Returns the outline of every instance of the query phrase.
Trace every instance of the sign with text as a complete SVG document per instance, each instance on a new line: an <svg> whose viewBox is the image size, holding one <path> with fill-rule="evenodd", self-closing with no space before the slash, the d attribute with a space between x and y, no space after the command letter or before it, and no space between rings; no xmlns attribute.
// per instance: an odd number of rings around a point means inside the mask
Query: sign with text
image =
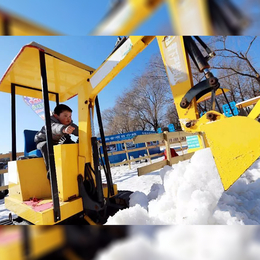
<svg viewBox="0 0 260 260"><path fill-rule="evenodd" d="M198 148L200 147L200 145L199 141L198 136L194 135L195 136L188 136L186 137L187 143L189 149Z"/></svg>

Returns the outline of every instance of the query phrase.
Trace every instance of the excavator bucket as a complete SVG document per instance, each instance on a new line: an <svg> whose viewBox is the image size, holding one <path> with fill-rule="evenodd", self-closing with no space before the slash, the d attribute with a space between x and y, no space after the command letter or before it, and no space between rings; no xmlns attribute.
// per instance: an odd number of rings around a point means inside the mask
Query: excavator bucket
<svg viewBox="0 0 260 260"><path fill-rule="evenodd" d="M231 118L223 117L219 120L208 122L200 126L200 130L205 133L209 146L210 147L222 182L224 189L227 190L260 156L260 123L252 118L240 116L230 117ZM206 114L202 117L206 118Z"/></svg>

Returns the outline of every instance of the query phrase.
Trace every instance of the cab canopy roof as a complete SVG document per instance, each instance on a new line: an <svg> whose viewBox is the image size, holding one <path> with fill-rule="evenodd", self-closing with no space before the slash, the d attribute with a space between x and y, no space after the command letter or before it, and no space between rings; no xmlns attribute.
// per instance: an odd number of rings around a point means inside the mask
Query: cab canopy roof
<svg viewBox="0 0 260 260"><path fill-rule="evenodd" d="M1 6L0 15L0 35L10 35L25 36L38 35L36 36L47 35L59 35L59 33L53 31L36 24L33 22L26 19L10 13L10 12L3 11Z"/></svg>
<svg viewBox="0 0 260 260"><path fill-rule="evenodd" d="M42 85L41 80L40 57L40 51L45 53L46 69L48 86L49 96L49 100L54 101L56 100L56 95L59 94L59 101L63 102L78 94L78 87L89 78L91 73L95 71L95 69L52 50L37 43L33 42L22 48L10 65L0 82L0 91L4 92L11 93L11 84L15 84L15 94L38 98L42 98Z"/></svg>

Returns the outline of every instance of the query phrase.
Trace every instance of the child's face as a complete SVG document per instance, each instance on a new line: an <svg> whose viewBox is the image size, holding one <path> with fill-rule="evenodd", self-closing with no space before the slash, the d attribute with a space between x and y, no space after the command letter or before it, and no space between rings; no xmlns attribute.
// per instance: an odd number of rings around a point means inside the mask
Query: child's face
<svg viewBox="0 0 260 260"><path fill-rule="evenodd" d="M68 125L71 124L72 118L71 120L72 113L68 111L62 111L64 112L60 113L60 115L54 114L55 118L57 118L60 122L60 123L64 125Z"/></svg>

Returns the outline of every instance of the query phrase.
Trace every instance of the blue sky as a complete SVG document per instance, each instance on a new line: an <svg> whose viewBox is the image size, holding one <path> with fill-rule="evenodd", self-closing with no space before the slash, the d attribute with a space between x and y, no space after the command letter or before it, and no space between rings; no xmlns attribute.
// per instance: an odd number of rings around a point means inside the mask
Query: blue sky
<svg viewBox="0 0 260 260"><path fill-rule="evenodd" d="M34 0L1 0L0 4L0 8L23 17L25 17L31 21L66 35L88 35L102 19L110 9L111 0L99 0L95 1L79 0L73 0L75 1L67 0L40 1ZM163 31L164 33L169 28L170 18L166 3L162 4L156 12L135 31L135 35L143 34L145 32L146 35L156 35Z"/></svg>
<svg viewBox="0 0 260 260"><path fill-rule="evenodd" d="M117 37L109 36L104 37L94 36L54 36L30 37L0 36L0 55L1 59L0 66L0 76L1 78L13 59L24 45L34 41L92 67L97 68L106 58L110 53L114 47ZM155 40L141 53L110 83L99 93L99 99L101 111L114 106L116 98L126 89L130 87L131 81L135 75L139 75L144 69L146 64L152 55L159 53L159 49ZM39 130L42 126L43 122L24 102L21 96L17 96L17 151L23 151L23 129ZM10 94L0 92L0 106L1 114L0 118L1 122L1 138L0 153L6 153L11 149ZM73 119L77 124L77 97L65 102L73 109ZM51 101L51 108L55 108L55 103ZM96 131L99 129L96 127Z"/></svg>

